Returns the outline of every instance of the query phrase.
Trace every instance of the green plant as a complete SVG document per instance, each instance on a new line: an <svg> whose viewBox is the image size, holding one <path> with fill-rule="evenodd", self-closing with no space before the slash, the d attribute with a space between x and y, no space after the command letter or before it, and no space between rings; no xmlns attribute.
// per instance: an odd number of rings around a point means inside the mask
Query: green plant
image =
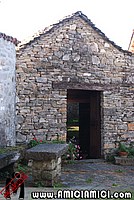
<svg viewBox="0 0 134 200"><path fill-rule="evenodd" d="M35 187L44 187L45 186L43 182L39 181L38 181L34 183L35 185Z"/></svg>
<svg viewBox="0 0 134 200"><path fill-rule="evenodd" d="M117 153L123 152L127 152L128 153L128 157L134 157L134 148L133 144L131 144L128 146L127 147L124 143L120 142L117 150Z"/></svg>
<svg viewBox="0 0 134 200"><path fill-rule="evenodd" d="M67 142L60 140L54 140L50 141L49 142L47 141L43 142L46 143L59 144L60 143L61 144L65 144Z"/></svg>
<svg viewBox="0 0 134 200"><path fill-rule="evenodd" d="M92 183L93 179L92 181L92 178L89 178L85 181L88 183Z"/></svg>
<svg viewBox="0 0 134 200"><path fill-rule="evenodd" d="M53 140L49 141L45 140L39 140L35 137L31 140L30 141L28 144L28 148L31 148L39 144L43 144L48 143L56 144L60 143L61 144L65 143L65 141L59 140Z"/></svg>
<svg viewBox="0 0 134 200"><path fill-rule="evenodd" d="M56 188L60 188L64 187L62 183L60 182L56 182L58 183L54 183L53 187Z"/></svg>
<svg viewBox="0 0 134 200"><path fill-rule="evenodd" d="M82 159L82 156L80 154L80 146L75 144L71 141L69 141L68 145L68 149L66 153L64 154L62 158L65 160L69 160L73 161L78 159Z"/></svg>
<svg viewBox="0 0 134 200"><path fill-rule="evenodd" d="M79 119L71 119L67 121L68 126L69 124L78 123L79 121Z"/></svg>
<svg viewBox="0 0 134 200"><path fill-rule="evenodd" d="M30 141L28 144L28 148L31 148L39 144L41 144L45 142L42 140L37 140L37 138L35 137L31 140Z"/></svg>
<svg viewBox="0 0 134 200"><path fill-rule="evenodd" d="M72 161L78 159L82 159L82 156L80 154L80 146L75 144L72 142L74 138L73 137L71 142L70 140L68 144L68 148L67 152L61 157L65 160L69 160ZM54 140L50 141L44 140L39 140L35 137L29 142L28 147L29 148L31 148L39 144L50 143L55 144L59 143L61 144L65 143L65 141L59 140Z"/></svg>
<svg viewBox="0 0 134 200"><path fill-rule="evenodd" d="M115 161L115 155L108 155L106 159L108 163L109 162L114 163Z"/></svg>
<svg viewBox="0 0 134 200"><path fill-rule="evenodd" d="M128 147L129 155L129 157L134 157L134 147L133 146L129 146L131 147Z"/></svg>
<svg viewBox="0 0 134 200"><path fill-rule="evenodd" d="M115 172L119 173L123 173L123 170L119 169L120 170L115 170Z"/></svg>
<svg viewBox="0 0 134 200"><path fill-rule="evenodd" d="M18 146L16 146L10 147L0 148L0 154L7 153L13 151L20 151L24 149L26 147L22 145Z"/></svg>
<svg viewBox="0 0 134 200"><path fill-rule="evenodd" d="M17 170L17 171L21 172L19 171L26 173L28 169L29 168L25 165L20 164L22 163L18 163Z"/></svg>
<svg viewBox="0 0 134 200"><path fill-rule="evenodd" d="M129 151L125 144L121 142L119 142L118 152L125 152L129 153Z"/></svg>
<svg viewBox="0 0 134 200"><path fill-rule="evenodd" d="M66 158L66 164L74 164L76 162L73 160L67 160ZM64 160L65 160L64 156L63 159Z"/></svg>
<svg viewBox="0 0 134 200"><path fill-rule="evenodd" d="M113 187L117 187L119 185L115 183L112 184Z"/></svg>

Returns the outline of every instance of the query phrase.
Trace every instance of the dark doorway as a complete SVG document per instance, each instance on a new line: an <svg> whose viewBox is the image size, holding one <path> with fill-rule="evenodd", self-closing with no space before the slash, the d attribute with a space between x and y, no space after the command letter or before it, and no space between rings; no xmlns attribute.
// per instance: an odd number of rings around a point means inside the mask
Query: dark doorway
<svg viewBox="0 0 134 200"><path fill-rule="evenodd" d="M101 92L97 91L79 90L68 90L68 104L71 103L73 104L76 103L79 105L78 108L78 119L74 119L75 126L72 126L76 128L77 132L74 132L75 136L77 139L77 143L79 143L83 154L86 158L100 158L101 156L101 121L100 106ZM70 134L70 129L68 129L67 137L69 140ZM73 132L71 132L71 136L73 136ZM73 119L72 121L72 125L73 125ZM76 112L76 111L77 110L73 111Z"/></svg>

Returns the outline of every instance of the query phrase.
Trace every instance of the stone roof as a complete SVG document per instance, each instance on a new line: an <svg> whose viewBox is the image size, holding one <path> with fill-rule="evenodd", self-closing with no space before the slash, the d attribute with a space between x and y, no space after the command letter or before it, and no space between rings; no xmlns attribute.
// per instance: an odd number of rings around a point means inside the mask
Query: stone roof
<svg viewBox="0 0 134 200"><path fill-rule="evenodd" d="M36 35L32 36L32 38L28 41L23 42L25 43L20 43L19 48L24 48L28 45L29 45L36 40L38 40L40 37L41 36L46 34L49 33L53 32L55 28L59 27L59 25L63 24L74 17L75 16L79 17L85 21L90 26L106 41L112 44L114 47L123 52L131 55L132 53L126 50L124 50L119 46L109 39L100 29L95 26L90 19L80 11L77 11L77 12L71 15L66 17L62 20L61 20L57 23L50 26L41 31L39 31Z"/></svg>
<svg viewBox="0 0 134 200"><path fill-rule="evenodd" d="M128 49L128 51L132 52L133 54L134 52L134 29L131 37L130 42Z"/></svg>
<svg viewBox="0 0 134 200"><path fill-rule="evenodd" d="M12 42L13 44L17 46L20 42L15 38L11 37L12 36L8 36L5 34L0 32L0 38L3 38L4 40Z"/></svg>

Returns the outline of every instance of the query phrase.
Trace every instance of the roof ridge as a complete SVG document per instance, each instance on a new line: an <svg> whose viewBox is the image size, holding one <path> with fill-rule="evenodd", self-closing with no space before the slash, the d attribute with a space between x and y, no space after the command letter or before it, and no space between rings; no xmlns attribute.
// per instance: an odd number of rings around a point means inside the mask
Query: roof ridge
<svg viewBox="0 0 134 200"><path fill-rule="evenodd" d="M45 34L58 25L66 20L71 18L75 15L76 15L80 12L82 11L78 11L76 12L71 15L66 16L59 20L55 23L44 28L45 29L40 30L34 34L30 37L29 36L26 40L25 38L20 44L19 42L19 46L21 49L21 46L26 45L30 43L35 39L39 38L41 34L42 35Z"/></svg>
<svg viewBox="0 0 134 200"><path fill-rule="evenodd" d="M20 42L19 48L22 48L34 41L34 40L39 38L41 35L49 33L51 31L60 24L70 19L74 16L77 16L84 20L85 22L89 24L89 26L90 26L100 35L108 42L109 42L116 48L121 51L130 55L133 53L126 50L123 50L122 47L121 47L107 37L100 29L96 27L94 23L84 14L83 15L82 11L78 11L74 13L65 17L57 22L57 23L51 25L45 28L41 31L39 31L34 35L30 38L33 39L25 42L25 40L23 44L23 41L21 44Z"/></svg>
<svg viewBox="0 0 134 200"><path fill-rule="evenodd" d="M122 47L121 47L115 43L115 42L111 40L106 36L104 32L103 32L98 28L96 26L87 16L80 11L79 11L75 13L78 14L79 14L80 17L85 21L96 31L97 31L98 34L102 36L105 40L109 42L115 47L119 50L124 52L125 53L131 54L132 53L126 50L122 49Z"/></svg>

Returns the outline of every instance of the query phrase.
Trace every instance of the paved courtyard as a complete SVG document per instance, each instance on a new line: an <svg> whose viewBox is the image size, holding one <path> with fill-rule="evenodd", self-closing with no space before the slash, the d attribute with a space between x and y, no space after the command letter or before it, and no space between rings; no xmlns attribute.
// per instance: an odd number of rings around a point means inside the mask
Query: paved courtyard
<svg viewBox="0 0 134 200"><path fill-rule="evenodd" d="M120 166L105 162L102 160L80 160L82 161L77 161L73 164L69 164L65 166L64 166L62 174L62 183L72 188L76 188L78 187L80 188L97 189L124 190L128 189L134 191L134 166Z"/></svg>
<svg viewBox="0 0 134 200"><path fill-rule="evenodd" d="M61 182L59 184L55 185L55 188L37 187L30 187L30 183L28 186L28 181L25 188L25 199L27 200L31 200L32 198L30 193L35 191L38 192L44 191L42 192L51 192L53 191L70 189L75 190L79 189L80 190L110 190L111 192L118 191L129 191L134 192L134 166L121 166L108 163L102 160L83 160L79 161L76 161L72 164L67 164L63 165L62 170ZM14 200L18 199L18 197L13 195L12 200ZM1 195L0 200L4 199ZM40 198L35 198L38 199L42 199ZM134 199L134 195L133 198L131 199Z"/></svg>

